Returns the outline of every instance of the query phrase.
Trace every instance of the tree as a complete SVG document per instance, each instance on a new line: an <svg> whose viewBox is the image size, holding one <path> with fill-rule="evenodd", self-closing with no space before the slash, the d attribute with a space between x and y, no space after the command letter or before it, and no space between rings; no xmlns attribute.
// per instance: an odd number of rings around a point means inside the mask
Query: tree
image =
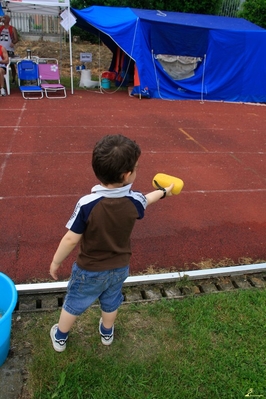
<svg viewBox="0 0 266 399"><path fill-rule="evenodd" d="M246 19L260 26L261 27L266 28L266 0L245 0L242 5L241 9L238 14L238 16Z"/></svg>
<svg viewBox="0 0 266 399"><path fill-rule="evenodd" d="M194 0L137 0L71 0L71 7L78 9L83 9L87 7L94 5L102 6L125 7L137 8L154 10L169 11L181 12L199 14L218 15L222 5L223 0L200 0L202 1ZM80 36L81 40L87 40L93 43L97 43L98 40L97 37L75 26L72 29L73 35Z"/></svg>
<svg viewBox="0 0 266 399"><path fill-rule="evenodd" d="M204 14L218 15L220 9L222 4L223 0L200 0L202 1L194 0L132 0L71 0L71 6L74 8L80 9L94 5L125 7L160 10L163 11L171 11L191 13Z"/></svg>

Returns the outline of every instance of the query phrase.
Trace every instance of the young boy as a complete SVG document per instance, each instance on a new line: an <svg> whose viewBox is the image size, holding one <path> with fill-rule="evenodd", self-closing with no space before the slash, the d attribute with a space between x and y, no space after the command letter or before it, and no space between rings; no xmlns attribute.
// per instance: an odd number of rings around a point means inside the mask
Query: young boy
<svg viewBox="0 0 266 399"><path fill-rule="evenodd" d="M130 238L136 219L142 219L147 206L166 196L170 196L173 185L161 190L156 190L145 195L130 189L136 177L136 172L141 151L135 141L121 135L107 135L97 142L94 148L92 156L92 165L94 172L100 183L91 189L91 193L81 198L78 202L73 214L66 226L69 230L62 239L50 265L50 274L56 281L58 268L79 242L80 246L78 257L72 268L72 272L60 317L59 322L51 328L50 335L54 349L59 352L65 351L69 331L77 317L81 314L99 298L101 308L101 316L99 324L99 331L103 345L109 345L113 342L114 334L114 322L116 318L118 309L123 300L122 289L123 283L129 274L129 260L131 255Z"/></svg>

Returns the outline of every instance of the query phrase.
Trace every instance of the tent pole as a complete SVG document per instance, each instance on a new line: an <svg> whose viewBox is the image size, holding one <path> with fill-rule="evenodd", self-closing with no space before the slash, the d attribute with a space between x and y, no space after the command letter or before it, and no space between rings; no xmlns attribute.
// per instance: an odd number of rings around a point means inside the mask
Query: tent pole
<svg viewBox="0 0 266 399"><path fill-rule="evenodd" d="M75 93L74 92L73 85L73 69L72 52L72 41L71 32L71 28L70 26L68 33L69 31L69 44L70 60L70 68L71 84L71 94ZM70 16L70 6L68 6L68 12Z"/></svg>

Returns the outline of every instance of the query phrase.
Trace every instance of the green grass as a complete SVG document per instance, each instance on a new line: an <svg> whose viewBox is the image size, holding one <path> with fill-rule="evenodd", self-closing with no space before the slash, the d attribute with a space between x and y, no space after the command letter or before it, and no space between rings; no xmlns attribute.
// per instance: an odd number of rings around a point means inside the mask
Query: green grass
<svg viewBox="0 0 266 399"><path fill-rule="evenodd" d="M266 398L265 330L266 291L254 290L230 292L191 297L181 300L162 300L155 303L121 306L115 328L115 339L111 347L104 347L100 342L98 331L99 308L92 308L79 318L72 331L65 352L57 354L52 348L49 336L50 327L58 320L59 312L45 313L23 314L21 320L13 324L13 340L23 346L27 341L31 347L31 355L28 364L29 373L28 386L32 398L37 399L55 398L66 399L191 399L198 398L207 399L224 398L241 399L250 393Z"/></svg>
<svg viewBox="0 0 266 399"><path fill-rule="evenodd" d="M60 79L61 84L63 84L66 88L70 89L71 87L71 78L69 77L63 77L63 75ZM73 88L75 89L79 88L79 86L80 78L75 76L73 76Z"/></svg>

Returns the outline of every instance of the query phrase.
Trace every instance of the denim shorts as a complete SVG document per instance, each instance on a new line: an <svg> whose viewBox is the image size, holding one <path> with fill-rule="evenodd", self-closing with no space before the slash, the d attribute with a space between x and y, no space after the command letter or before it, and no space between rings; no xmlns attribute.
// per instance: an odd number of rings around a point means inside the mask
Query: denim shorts
<svg viewBox="0 0 266 399"><path fill-rule="evenodd" d="M129 266L106 271L97 272L93 272L81 269L74 262L72 269L72 274L67 289L67 293L64 301L63 308L69 313L76 316L80 315L98 299L102 310L108 313L112 312L118 309L124 299L122 292L123 283L129 275Z"/></svg>

